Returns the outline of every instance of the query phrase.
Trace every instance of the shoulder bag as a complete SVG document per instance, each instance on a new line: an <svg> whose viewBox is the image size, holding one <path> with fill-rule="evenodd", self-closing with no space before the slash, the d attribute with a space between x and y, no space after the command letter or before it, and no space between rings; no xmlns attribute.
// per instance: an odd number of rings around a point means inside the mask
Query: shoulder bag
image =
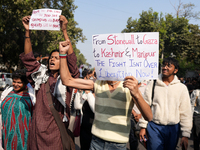
<svg viewBox="0 0 200 150"><path fill-rule="evenodd" d="M63 150L75 150L75 147L73 135L69 129L66 129L66 128L60 117L59 113L57 111L54 107L52 97L50 90L49 79L48 79L45 85L46 85L46 92L47 98L49 105L51 111L57 124L60 131L61 138L63 147Z"/></svg>

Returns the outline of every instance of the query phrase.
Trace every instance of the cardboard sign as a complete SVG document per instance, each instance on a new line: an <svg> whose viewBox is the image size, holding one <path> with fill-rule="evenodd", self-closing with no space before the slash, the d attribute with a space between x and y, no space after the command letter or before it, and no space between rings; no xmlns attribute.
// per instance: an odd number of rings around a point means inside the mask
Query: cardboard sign
<svg viewBox="0 0 200 150"><path fill-rule="evenodd" d="M60 30L59 14L60 16L62 12L62 10L50 9L36 9L38 10L33 10L30 21L29 25L29 29L32 30Z"/></svg>
<svg viewBox="0 0 200 150"><path fill-rule="evenodd" d="M94 60L97 77L98 80L110 80L115 81L119 80L122 81L127 76L133 76L139 80L150 79L155 79L158 77L159 59L159 32L139 32L137 33L129 33L109 34L105 34L93 35L92 39L93 51Z"/></svg>

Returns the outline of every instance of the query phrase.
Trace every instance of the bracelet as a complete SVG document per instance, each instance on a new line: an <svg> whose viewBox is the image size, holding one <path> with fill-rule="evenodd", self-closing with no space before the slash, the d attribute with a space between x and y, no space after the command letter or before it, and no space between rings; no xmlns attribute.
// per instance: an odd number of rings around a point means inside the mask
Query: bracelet
<svg viewBox="0 0 200 150"><path fill-rule="evenodd" d="M31 38L29 37L23 36L25 37L23 38Z"/></svg>
<svg viewBox="0 0 200 150"><path fill-rule="evenodd" d="M66 58L68 56L58 56L61 58Z"/></svg>
<svg viewBox="0 0 200 150"><path fill-rule="evenodd" d="M67 56L67 54L59 54L59 57L62 58L66 58Z"/></svg>
<svg viewBox="0 0 200 150"><path fill-rule="evenodd" d="M67 54L59 54L59 56L67 56Z"/></svg>

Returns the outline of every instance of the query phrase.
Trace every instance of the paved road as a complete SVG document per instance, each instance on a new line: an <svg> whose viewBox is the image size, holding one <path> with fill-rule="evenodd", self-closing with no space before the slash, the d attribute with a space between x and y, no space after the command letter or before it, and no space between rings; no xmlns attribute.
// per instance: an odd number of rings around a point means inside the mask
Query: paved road
<svg viewBox="0 0 200 150"><path fill-rule="evenodd" d="M80 150L80 144L79 137L77 137L76 139L75 137L76 150ZM74 115L71 115L71 119L69 127L72 131L73 127L74 119L75 119ZM188 150L193 150L193 142L191 137L189 140L189 143ZM181 150L181 147L179 146L180 144L180 138L177 146L177 149L175 150ZM145 149L140 143L138 150L145 150ZM127 144L127 150L129 150L129 144ZM2 150L1 146L1 142L0 145L0 150ZM3 91L0 91L0 96L2 92ZM1 119L1 114L0 116L0 121ZM0 138L1 140L1 136L0 134ZM0 122L1 124L1 120ZM1 135L1 131L0 133Z"/></svg>

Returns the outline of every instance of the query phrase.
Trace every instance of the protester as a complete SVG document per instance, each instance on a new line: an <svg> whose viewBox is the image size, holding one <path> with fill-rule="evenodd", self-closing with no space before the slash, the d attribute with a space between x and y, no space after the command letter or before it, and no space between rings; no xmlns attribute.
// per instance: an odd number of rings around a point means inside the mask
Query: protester
<svg viewBox="0 0 200 150"><path fill-rule="evenodd" d="M192 78L192 84L194 88L194 89L198 89L199 88L198 79L196 78Z"/></svg>
<svg viewBox="0 0 200 150"><path fill-rule="evenodd" d="M34 150L39 149L63 150L61 135L59 129L59 128L51 111L49 107L49 103L47 99L47 93L50 92L45 90L48 83L50 87L50 91L55 109L57 110L67 130L69 124L70 114L70 102L73 88L67 87L62 85L59 74L59 69L60 69L59 65L60 61L59 57L59 51L58 50L54 50L50 53L48 63L48 68L45 66L37 62L33 55L30 37L29 24L30 16L27 16L22 19L22 22L25 28L25 39L24 52L19 56L27 69L27 77L30 83L36 91L36 98L37 102L33 110L33 114L32 123L30 130L29 143L29 148ZM74 52L73 51L71 43L70 43L69 49L67 56L65 55L60 56L61 57L65 57L69 58L67 59L70 71L73 77L79 77L79 72L76 63L77 60ZM69 41L67 33L67 25L68 21L65 17L61 15L59 19L62 31L64 35L65 40ZM71 139L69 139L68 143L72 143Z"/></svg>
<svg viewBox="0 0 200 150"><path fill-rule="evenodd" d="M90 79L97 79L96 76L96 72L94 67L94 71L93 69Z"/></svg>
<svg viewBox="0 0 200 150"><path fill-rule="evenodd" d="M28 91L27 84L28 82L26 78L25 72L19 71L17 71L12 74L13 83L12 81L12 87L8 87L2 92L1 97L1 102L2 124L3 128L2 133L2 147L6 150L6 149L10 149L27 150L27 145L29 129L30 128L33 105L29 94L30 92L30 88Z"/></svg>
<svg viewBox="0 0 200 150"><path fill-rule="evenodd" d="M76 110L81 110L81 114L82 116L84 115L82 109L83 106L85 102L89 104L90 107L89 107L92 112L94 112L94 103L95 99L93 99L91 91L85 90L87 91L82 90L78 90L75 96L74 102L74 106ZM88 71L86 68L84 71L83 69L82 75L83 79L88 80ZM87 100L89 94L89 98L90 98L88 102Z"/></svg>
<svg viewBox="0 0 200 150"><path fill-rule="evenodd" d="M44 60L45 60L44 65L48 64L45 62L50 58L48 56L42 57L42 55L36 52L35 51L34 56L38 62L42 63L43 61Z"/></svg>
<svg viewBox="0 0 200 150"><path fill-rule="evenodd" d="M128 142L130 129L130 118L131 112L133 105L134 101L139 107L142 114L144 118L150 121L152 117L152 114L150 108L147 103L143 99L141 94L138 90L138 82L133 76L126 77L124 82L118 81L98 81L79 79L74 79L69 73L69 71L66 60L67 59L63 58L60 61L60 73L63 84L67 86L85 90L90 90L94 91L95 95L95 117L92 128L92 133L93 135L90 147L91 150L96 149L104 149L105 145L109 149L117 149L126 150L126 143ZM60 54L66 54L69 46L65 46L67 42L60 42L59 45Z"/></svg>
<svg viewBox="0 0 200 150"><path fill-rule="evenodd" d="M79 69L80 75L79 77L82 78L83 76L82 77L82 73L84 66L82 64Z"/></svg>
<svg viewBox="0 0 200 150"><path fill-rule="evenodd" d="M147 122L143 119L140 119L139 124L141 128L140 134L140 138L145 141L145 135L147 139L147 149L150 150L157 150L155 149L164 150L175 150L178 142L179 136L179 129L182 133L181 144L182 148L187 149L188 145L188 139L190 136L192 125L192 116L190 100L188 91L186 86L180 82L175 74L178 72L178 61L173 58L167 58L163 60L162 69L162 74L160 74L156 82L152 81L147 85L145 92L144 98L151 108L153 114L153 118L151 122ZM152 84L155 83L155 86ZM180 125L180 130L179 128Z"/></svg>
<svg viewBox="0 0 200 150"><path fill-rule="evenodd" d="M94 79L93 76L94 72L91 70L89 70L88 73L88 78L90 79Z"/></svg>
<svg viewBox="0 0 200 150"><path fill-rule="evenodd" d="M185 82L184 77L181 76L179 79L181 82L181 83L185 84L186 80Z"/></svg>
<svg viewBox="0 0 200 150"><path fill-rule="evenodd" d="M200 89L197 89L193 91L191 95L191 101L193 116L193 138L194 150L199 150L200 138Z"/></svg>
<svg viewBox="0 0 200 150"><path fill-rule="evenodd" d="M79 90L78 91L75 97L74 104L75 109L81 110L81 114L82 118L80 130L80 145L82 150L89 150L92 137L92 135L91 131L92 125L94 118L94 109L95 99L91 91L85 90L87 91ZM88 70L84 70L82 73L83 79L87 80Z"/></svg>

